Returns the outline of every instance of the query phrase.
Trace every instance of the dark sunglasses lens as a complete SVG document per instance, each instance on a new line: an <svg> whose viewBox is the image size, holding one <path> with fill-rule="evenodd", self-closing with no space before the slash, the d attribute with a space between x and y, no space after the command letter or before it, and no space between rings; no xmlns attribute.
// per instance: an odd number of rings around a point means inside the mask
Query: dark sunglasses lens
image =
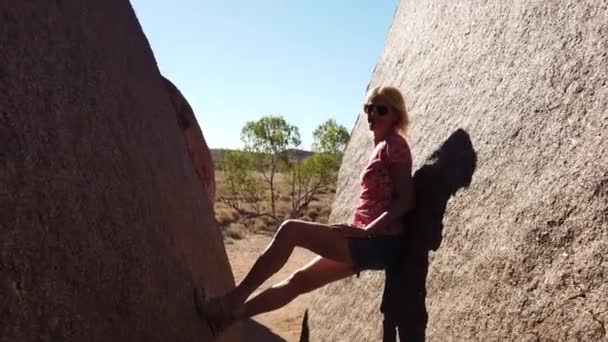
<svg viewBox="0 0 608 342"><path fill-rule="evenodd" d="M372 114L383 116L387 114L388 112L388 108L384 106L378 106L365 104L363 107L364 112L371 115Z"/></svg>

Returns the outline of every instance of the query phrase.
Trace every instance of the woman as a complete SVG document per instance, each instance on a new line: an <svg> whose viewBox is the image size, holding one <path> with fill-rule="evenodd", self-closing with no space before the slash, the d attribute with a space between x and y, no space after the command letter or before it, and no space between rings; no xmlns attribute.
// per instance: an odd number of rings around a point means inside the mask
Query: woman
<svg viewBox="0 0 608 342"><path fill-rule="evenodd" d="M370 129L373 133L375 147L361 177L361 192L354 215L353 223L328 225L298 220L288 220L281 225L270 244L257 260L247 275L238 286L223 296L214 298L203 303L197 302L215 334L233 321L247 318L282 307L300 295L367 269L382 269L397 259L403 215L414 206L414 194L411 172L412 162L409 147L404 137L409 121L403 97L400 91L393 87L376 87L369 92L363 107ZM319 255L308 264L283 281L247 301L248 297L266 280L284 266L295 246L306 248Z"/></svg>

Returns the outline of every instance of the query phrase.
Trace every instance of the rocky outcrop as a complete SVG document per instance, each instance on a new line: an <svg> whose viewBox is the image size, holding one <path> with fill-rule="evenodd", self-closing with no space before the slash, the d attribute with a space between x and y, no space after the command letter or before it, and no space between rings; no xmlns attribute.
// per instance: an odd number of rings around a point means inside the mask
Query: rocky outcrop
<svg viewBox="0 0 608 342"><path fill-rule="evenodd" d="M531 341L570 340L601 341L607 338L608 316L608 154L608 20L608 1L540 1L508 3L440 0L433 3L402 0L387 36L385 50L375 68L370 86L383 84L399 86L407 95L413 123L409 136L419 185L432 179L417 209L426 211L426 196L439 199L437 209L423 214L435 218L420 225L416 234L422 234L420 253L405 260L402 268L414 273L394 277L400 286L392 286L382 309L398 313L397 321L406 331L420 329L429 341ZM381 339L383 317L379 311L384 287L384 272L371 272L326 287L317 293L309 313L311 341L372 341ZM343 160L331 221L350 221L358 190L358 176L373 147L361 113ZM471 147L470 155L445 169L438 165L463 149L454 147L454 137ZM462 181L470 175L470 182L450 182L450 171L463 172ZM440 234L429 238L428 232Z"/></svg>
<svg viewBox="0 0 608 342"><path fill-rule="evenodd" d="M200 180L201 186L208 196L211 203L214 204L216 191L215 180L215 172L214 163L212 159L211 153L206 143L193 111L188 102L176 86L169 80L165 77L162 78L169 93L170 99L177 116L179 126L183 133L189 155L196 173Z"/></svg>
<svg viewBox="0 0 608 342"><path fill-rule="evenodd" d="M219 293L234 285L220 232L215 223L208 189L214 187L208 176L201 184L196 171L211 168L205 159L195 159L195 168L188 151L209 155L197 126L193 137L201 139L195 148L182 132L172 102L176 94L167 91L145 37L128 1L58 1L30 3L0 0L0 173L0 341L203 341L211 339L207 327L199 321L193 303L193 287L202 286L210 293Z"/></svg>

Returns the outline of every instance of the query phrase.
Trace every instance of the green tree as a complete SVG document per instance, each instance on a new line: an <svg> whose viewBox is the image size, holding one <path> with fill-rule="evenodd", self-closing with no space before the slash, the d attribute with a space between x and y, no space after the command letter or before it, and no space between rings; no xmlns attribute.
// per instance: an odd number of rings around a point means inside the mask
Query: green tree
<svg viewBox="0 0 608 342"><path fill-rule="evenodd" d="M253 169L259 172L270 189L271 215L277 222L279 220L276 214L276 175L282 169L285 164L289 163L288 156L288 150L297 148L301 143L298 127L288 124L282 116L276 116L268 115L256 121L251 121L246 123L241 132L241 139L245 145L245 151L252 153L253 159L252 163Z"/></svg>
<svg viewBox="0 0 608 342"><path fill-rule="evenodd" d="M313 133L313 151L328 153L343 154L349 139L349 133L345 127L336 123L335 119L330 119L317 127Z"/></svg>
<svg viewBox="0 0 608 342"><path fill-rule="evenodd" d="M337 124L335 120L331 119L318 126L313 133L313 150L315 154L301 161L297 160L291 162L289 166L289 180L291 187L291 218L299 217L315 196L322 189L336 183L338 172L341 164L343 153L348 142L349 138L349 134L345 127Z"/></svg>
<svg viewBox="0 0 608 342"><path fill-rule="evenodd" d="M260 206L263 199L263 187L251 171L253 164L253 156L249 151L226 151L219 168L224 172L224 186L222 191L219 195L219 200L236 211L242 219L257 217L264 215Z"/></svg>

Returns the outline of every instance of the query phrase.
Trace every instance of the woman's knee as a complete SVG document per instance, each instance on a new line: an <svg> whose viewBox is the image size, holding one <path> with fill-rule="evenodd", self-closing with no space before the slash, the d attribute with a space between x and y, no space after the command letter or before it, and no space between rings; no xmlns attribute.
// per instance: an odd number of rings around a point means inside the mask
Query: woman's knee
<svg viewBox="0 0 608 342"><path fill-rule="evenodd" d="M283 240L293 241L295 236L297 227L299 223L299 221L291 219L287 219L289 220L284 221L281 225L277 231L276 235L276 239Z"/></svg>
<svg viewBox="0 0 608 342"><path fill-rule="evenodd" d="M298 271L292 274L288 280L288 284L289 292L295 296L309 292L314 290L313 280L307 272L303 271Z"/></svg>

